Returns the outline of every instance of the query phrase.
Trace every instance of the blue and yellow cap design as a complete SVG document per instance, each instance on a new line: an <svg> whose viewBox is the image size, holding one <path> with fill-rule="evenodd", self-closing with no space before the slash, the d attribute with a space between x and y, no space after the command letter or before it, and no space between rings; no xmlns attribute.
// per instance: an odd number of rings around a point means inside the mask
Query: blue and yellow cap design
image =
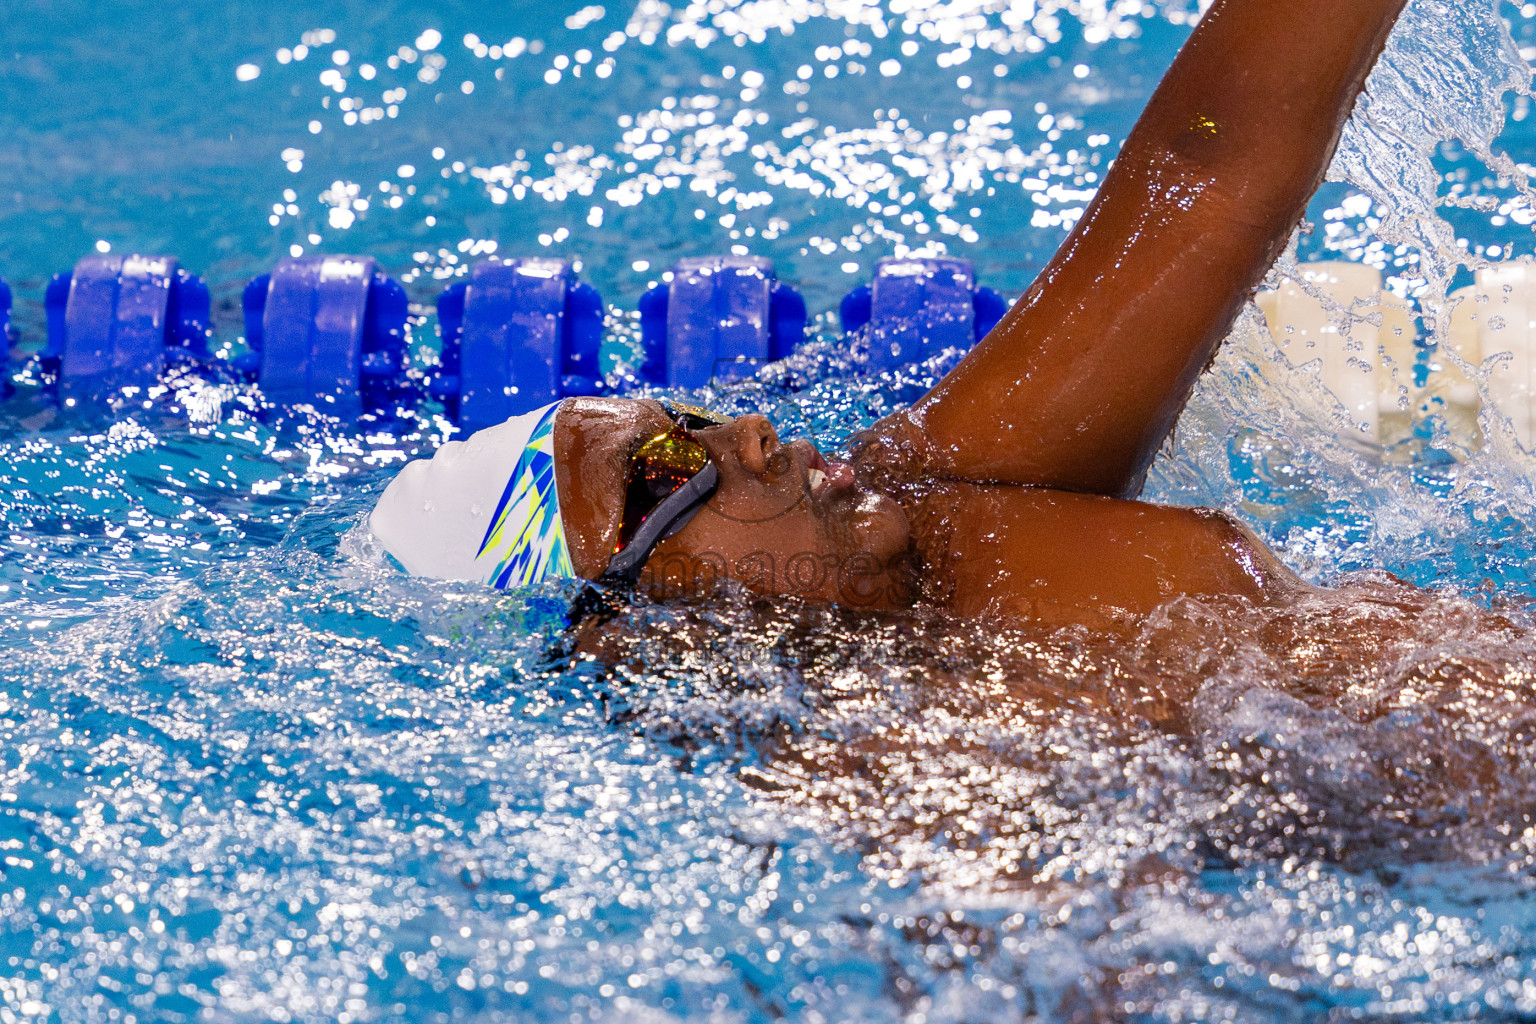
<svg viewBox="0 0 1536 1024"><path fill-rule="evenodd" d="M391 556L411 575L482 582L498 588L524 587L550 578L576 578L560 512L553 433L561 403L553 403L440 447L430 459L412 461L390 483L369 517L370 528Z"/></svg>
<svg viewBox="0 0 1536 1024"><path fill-rule="evenodd" d="M476 565L483 568L482 581L498 588L525 586L549 577L569 578L577 575L572 564L560 514L555 469L553 430L558 404L547 407L525 445L508 480L476 554Z"/></svg>

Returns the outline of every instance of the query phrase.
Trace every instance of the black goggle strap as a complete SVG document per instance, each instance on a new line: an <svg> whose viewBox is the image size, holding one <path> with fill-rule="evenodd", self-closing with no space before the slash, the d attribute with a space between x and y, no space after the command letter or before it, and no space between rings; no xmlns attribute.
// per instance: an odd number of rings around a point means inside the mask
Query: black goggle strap
<svg viewBox="0 0 1536 1024"><path fill-rule="evenodd" d="M718 472L713 462L707 462L703 469L662 501L647 515L626 545L612 556L600 580L609 583L632 583L637 580L653 549L663 540L682 530L714 492L718 484Z"/></svg>

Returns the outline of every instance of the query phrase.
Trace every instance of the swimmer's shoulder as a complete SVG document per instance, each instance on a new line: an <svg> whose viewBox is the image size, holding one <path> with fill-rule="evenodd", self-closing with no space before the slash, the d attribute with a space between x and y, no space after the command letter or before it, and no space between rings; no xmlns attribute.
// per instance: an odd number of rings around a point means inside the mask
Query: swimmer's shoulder
<svg viewBox="0 0 1536 1024"><path fill-rule="evenodd" d="M1176 598L1219 599L1236 598L1265 605L1292 596L1302 584L1255 535L1230 516L1216 510L1174 507L1048 489L945 481L929 483L905 502L928 600L953 614L1093 625L1143 616Z"/></svg>

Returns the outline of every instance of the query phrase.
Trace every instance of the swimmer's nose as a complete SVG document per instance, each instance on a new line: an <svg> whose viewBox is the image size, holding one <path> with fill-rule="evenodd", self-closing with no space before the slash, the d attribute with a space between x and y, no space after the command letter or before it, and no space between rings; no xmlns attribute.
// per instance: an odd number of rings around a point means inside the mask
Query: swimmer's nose
<svg viewBox="0 0 1536 1024"><path fill-rule="evenodd" d="M728 433L732 449L743 467L753 474L762 474L769 469L771 458L780 446L778 435L771 424L763 415L749 414L737 418L730 424L722 429L722 433Z"/></svg>

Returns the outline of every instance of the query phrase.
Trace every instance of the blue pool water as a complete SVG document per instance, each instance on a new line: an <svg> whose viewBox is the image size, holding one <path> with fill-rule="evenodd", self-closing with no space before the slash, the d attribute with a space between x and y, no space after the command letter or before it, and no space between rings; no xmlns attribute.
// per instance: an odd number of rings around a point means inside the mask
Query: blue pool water
<svg viewBox="0 0 1536 1024"><path fill-rule="evenodd" d="M1529 1019L1536 1014L1536 780L1533 463L1494 411L1475 430L1424 414L1413 437L1387 451L1336 439L1336 409L1311 377L1265 357L1262 326L1249 310L1152 471L1151 497L1231 510L1305 576L1343 588L1283 614L1175 602L1126 640L728 601L707 608L642 606L625 613L619 668L555 657L555 591L514 595L405 578L386 565L359 524L395 467L445 436L432 411L380 428L262 421L239 390L180 379L171 399L114 419L65 418L27 386L0 411L0 1021L837 1021ZM16 287L20 354L40 344L46 278L92 249L176 253L214 288L217 348L240 349L239 289L292 250L372 253L411 290L419 360L431 360L435 293L484 252L568 254L612 305L610 351L622 355L637 294L678 256L739 246L768 257L824 312L884 254L942 250L974 258L983 282L1017 296L1064 236L1198 12L1194 4L780 0L582 4L274 3L257 7L41 0L0 10L0 273ZM1536 45L1536 6L1414 2L1293 255L1372 261L1418 302L1427 326L1478 261L1536 253L1523 174L1536 157L1521 48ZM850 379L826 317L804 358L718 400L833 447L921 383ZM1403 639L1363 652L1357 636L1394 625ZM1420 601L1381 573L1437 588ZM1188 702L1194 711L1170 730L1163 708Z"/></svg>

